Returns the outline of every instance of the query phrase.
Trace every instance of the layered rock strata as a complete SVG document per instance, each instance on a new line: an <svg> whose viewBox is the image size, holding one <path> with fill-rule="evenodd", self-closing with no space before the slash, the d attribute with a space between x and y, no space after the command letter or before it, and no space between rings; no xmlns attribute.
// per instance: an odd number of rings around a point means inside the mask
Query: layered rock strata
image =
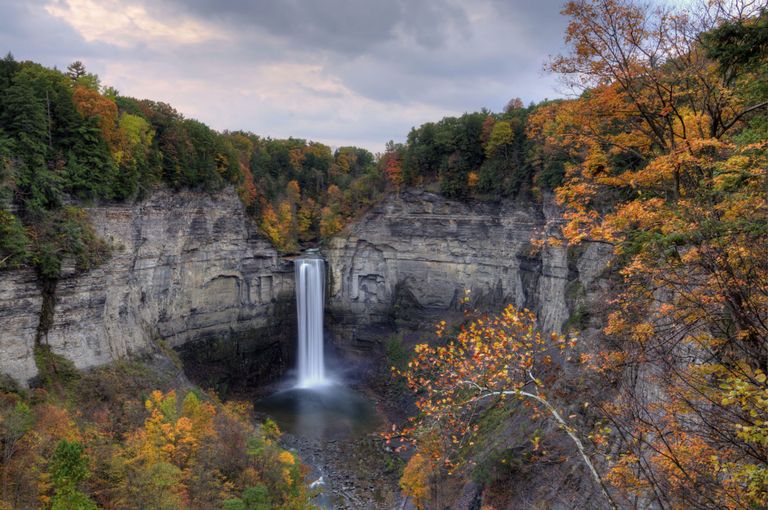
<svg viewBox="0 0 768 510"><path fill-rule="evenodd" d="M364 347L376 334L370 331L375 325L395 321L418 329L427 327L434 320L451 316L465 306L484 309L499 308L510 303L536 312L544 330L560 331L584 301L610 259L611 246L587 242L576 251L552 242L542 246L534 241L558 235L560 213L548 196L543 201L455 202L427 192L411 191L387 198L331 242L326 252L330 268L328 309L331 323L341 341L353 347Z"/></svg>
<svg viewBox="0 0 768 510"><path fill-rule="evenodd" d="M97 206L88 212L98 233L113 246L110 261L84 274L67 268L55 288L50 324L39 328L44 290L31 271L0 272L0 370L25 385L37 373L32 354L36 341L50 345L52 351L73 361L78 368L87 368L151 350L160 339L170 347L178 347L191 342L232 341L236 351L248 352L268 348L285 350L284 341L292 333L291 309L283 310L282 303L293 300L293 279L291 266L282 262L269 242L263 239L248 219L235 193L227 190L214 194L160 191L140 204Z"/></svg>

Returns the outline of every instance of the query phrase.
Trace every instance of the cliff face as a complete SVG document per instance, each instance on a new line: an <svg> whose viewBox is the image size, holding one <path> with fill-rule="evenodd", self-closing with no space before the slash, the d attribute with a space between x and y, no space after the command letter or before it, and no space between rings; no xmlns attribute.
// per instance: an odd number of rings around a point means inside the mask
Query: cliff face
<svg viewBox="0 0 768 510"><path fill-rule="evenodd" d="M290 360L295 333L295 313L292 263L281 260L272 246L258 234L232 191L213 194L160 191L141 204L98 206L89 211L96 230L114 246L112 259L86 274L67 269L54 290L43 290L32 271L0 272L0 370L25 385L36 373L33 352L36 338L83 369L127 356L149 352L159 339L180 350L187 369L200 372L209 384L244 378L258 380L281 371ZM582 312L606 282L599 278L611 255L610 246L586 243L575 250L560 246L535 247L531 240L557 234L559 212L546 198L542 204L522 201L460 203L425 192L412 191L386 199L334 239L324 252L330 269L326 319L341 348L364 349L380 335L382 323L430 330L435 321L459 314L467 288L472 307L491 309L510 303L536 311L544 329L558 331L568 320L586 321ZM53 304L51 316L40 325L41 311Z"/></svg>
<svg viewBox="0 0 768 510"><path fill-rule="evenodd" d="M327 252L331 276L328 309L339 339L351 347L364 347L368 342L368 326L379 323L397 321L413 327L431 327L431 321L458 312L467 289L471 305L478 308L499 308L509 303L535 311L544 329L559 332L592 295L599 276L607 265L612 250L606 245L586 243L575 251L563 246L536 247L532 241L557 234L559 212L550 199L545 199L543 205L530 202L464 203L449 201L431 193L410 191L398 197L393 196L378 205L362 219L333 240Z"/></svg>
<svg viewBox="0 0 768 510"><path fill-rule="evenodd" d="M291 266L285 267L270 244L259 236L246 217L237 196L229 190L211 195L189 192L160 191L141 204L100 206L89 210L95 229L114 246L112 258L99 268L83 274L68 269L55 287L52 320L49 327L40 327L39 341L50 345L53 351L73 361L80 368L98 365L129 355L148 352L156 339L165 340L172 348L192 342L214 342L220 339L233 340L239 351L281 348L279 338L290 334L293 320L275 311L293 297L293 279ZM1 272L0 289L0 369L24 384L37 373L32 354L43 305L43 291L31 271Z"/></svg>

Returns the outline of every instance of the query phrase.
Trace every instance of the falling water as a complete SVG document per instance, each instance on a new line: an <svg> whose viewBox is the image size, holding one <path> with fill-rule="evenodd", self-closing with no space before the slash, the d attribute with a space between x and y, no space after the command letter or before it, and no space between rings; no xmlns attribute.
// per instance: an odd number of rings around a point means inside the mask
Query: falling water
<svg viewBox="0 0 768 510"><path fill-rule="evenodd" d="M324 276L324 262L320 257L315 258L303 258L295 260L295 270L297 302L298 328L298 388L310 388L327 384L324 363L323 340Z"/></svg>

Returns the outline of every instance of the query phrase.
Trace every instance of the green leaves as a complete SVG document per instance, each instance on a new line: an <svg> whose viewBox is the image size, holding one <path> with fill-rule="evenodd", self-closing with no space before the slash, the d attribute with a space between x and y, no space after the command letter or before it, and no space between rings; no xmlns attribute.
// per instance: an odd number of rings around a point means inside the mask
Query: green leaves
<svg viewBox="0 0 768 510"><path fill-rule="evenodd" d="M0 209L0 270L6 268L18 268L27 262L30 258L29 239L23 226L18 218L12 214Z"/></svg>
<svg viewBox="0 0 768 510"><path fill-rule="evenodd" d="M69 441L63 438L58 444L51 459L49 468L55 489L55 493L52 502L52 510L94 510L99 507L85 494L78 490L78 485L90 476L87 458L84 445L76 441Z"/></svg>

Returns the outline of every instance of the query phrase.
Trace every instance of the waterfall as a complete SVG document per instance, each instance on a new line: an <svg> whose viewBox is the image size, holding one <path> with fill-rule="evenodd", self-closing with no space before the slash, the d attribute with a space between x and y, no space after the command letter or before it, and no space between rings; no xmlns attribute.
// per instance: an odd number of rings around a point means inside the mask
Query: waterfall
<svg viewBox="0 0 768 510"><path fill-rule="evenodd" d="M328 383L325 376L323 338L324 284L324 262L320 257L315 258L303 258L295 260L295 270L297 305L298 331L298 388L308 388L324 385Z"/></svg>

